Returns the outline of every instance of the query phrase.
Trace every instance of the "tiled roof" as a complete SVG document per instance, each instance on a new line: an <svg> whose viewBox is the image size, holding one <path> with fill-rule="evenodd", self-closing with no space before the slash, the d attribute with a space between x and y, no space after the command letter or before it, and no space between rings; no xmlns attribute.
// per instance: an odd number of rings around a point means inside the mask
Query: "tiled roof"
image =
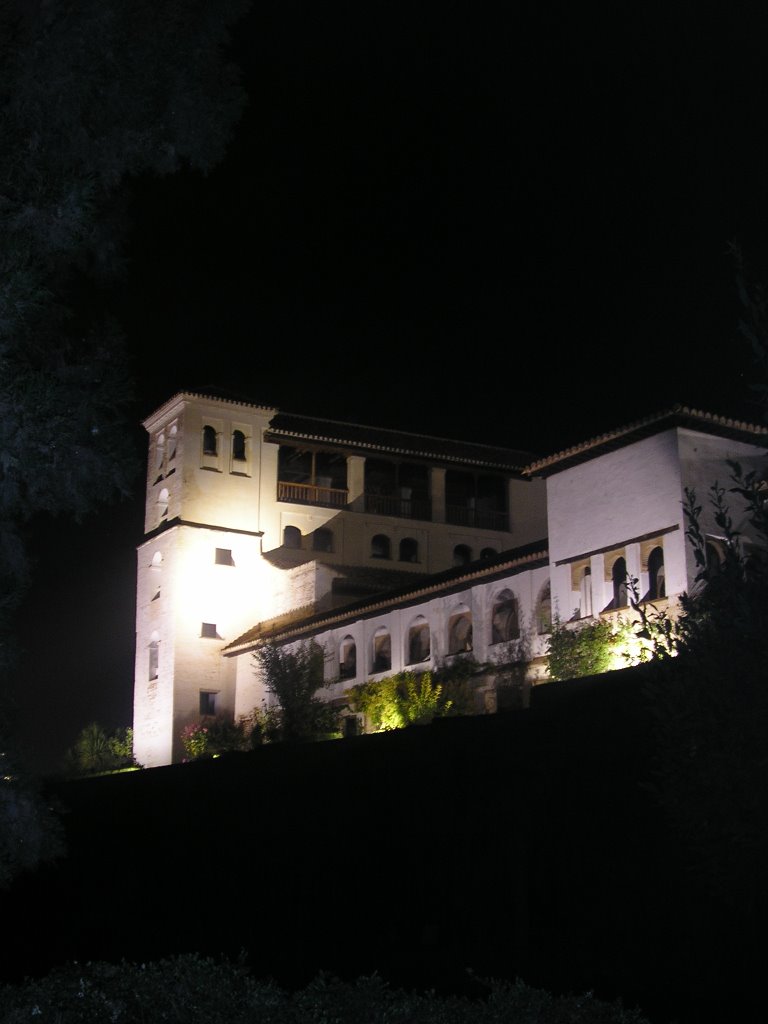
<svg viewBox="0 0 768 1024"><path fill-rule="evenodd" d="M425 578L429 575L423 572L374 567L350 566L318 559L316 553L287 548L281 546L263 553L263 558L276 568L286 570L314 562L326 567L359 588L377 592L404 587L415 579Z"/></svg>
<svg viewBox="0 0 768 1024"><path fill-rule="evenodd" d="M600 455L673 427L683 427L761 445L768 445L768 427L752 424L689 408L682 405L676 405L667 409L592 438L572 447L533 462L525 467L524 474L528 476L547 476Z"/></svg>
<svg viewBox="0 0 768 1024"><path fill-rule="evenodd" d="M266 439L276 442L305 442L337 447L349 452L369 454L378 452L391 455L402 455L461 465L472 465L519 473L534 456L531 452L364 425L300 415L282 411L210 388L200 388L176 393L144 419L144 426L148 427L162 411L185 399L202 399L275 413L265 434Z"/></svg>
<svg viewBox="0 0 768 1024"><path fill-rule="evenodd" d="M278 412L265 433L265 439L277 442L312 443L337 446L347 451L357 451L363 454L377 453L403 455L457 464L474 465L519 473L532 457L532 453L480 444L459 441L418 434Z"/></svg>
<svg viewBox="0 0 768 1024"><path fill-rule="evenodd" d="M510 575L549 563L548 544L546 538L538 542L504 552L493 557L424 577L419 581L396 591L381 592L330 611L317 612L313 607L305 607L280 618L259 623L226 646L223 653L230 655L242 653L263 640L280 641L295 640L349 621L372 616L395 606L404 607L421 602L430 598L463 589L475 582L491 580L495 577Z"/></svg>
<svg viewBox="0 0 768 1024"><path fill-rule="evenodd" d="M177 402L189 399L200 399L222 404L258 409L264 412L274 412L274 406L265 406L231 394L226 393L219 389L209 389L205 387L177 392L146 416L142 422L146 429L154 421L161 412L174 406Z"/></svg>

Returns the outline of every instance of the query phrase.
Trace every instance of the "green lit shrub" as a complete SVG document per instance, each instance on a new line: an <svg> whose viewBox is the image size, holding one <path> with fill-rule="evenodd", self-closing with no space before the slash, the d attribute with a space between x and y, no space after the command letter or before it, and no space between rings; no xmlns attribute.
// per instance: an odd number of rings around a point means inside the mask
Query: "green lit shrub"
<svg viewBox="0 0 768 1024"><path fill-rule="evenodd" d="M365 714L374 731L387 731L417 724L427 724L436 717L448 714L453 702L444 694L442 684L435 682L429 671L422 673L404 672L376 680L371 680L353 687L346 693L352 710Z"/></svg>
<svg viewBox="0 0 768 1024"><path fill-rule="evenodd" d="M98 723L92 722L83 728L72 747L66 753L64 759L64 770L67 775L85 775L120 770L137 766L133 753L133 730L129 728L118 729L110 733L106 732Z"/></svg>
<svg viewBox="0 0 768 1024"><path fill-rule="evenodd" d="M551 680L563 680L600 674L625 665L624 654L628 647L633 633L630 624L619 618L613 621L606 619L589 620L575 624L568 624L555 617L552 624L547 653L548 672Z"/></svg>
<svg viewBox="0 0 768 1024"><path fill-rule="evenodd" d="M324 688L324 650L317 642L311 641L291 649L269 642L261 644L253 654L254 668L261 677L267 689L274 695L278 706L253 711L253 721L260 731L265 718L265 736L270 739L307 741L340 736L339 717L337 710L317 696L317 691Z"/></svg>

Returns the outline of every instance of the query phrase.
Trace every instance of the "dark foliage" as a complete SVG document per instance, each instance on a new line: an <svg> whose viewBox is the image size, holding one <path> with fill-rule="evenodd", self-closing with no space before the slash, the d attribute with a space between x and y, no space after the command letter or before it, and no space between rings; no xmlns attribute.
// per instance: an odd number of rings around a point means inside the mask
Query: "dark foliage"
<svg viewBox="0 0 768 1024"><path fill-rule="evenodd" d="M6 629L29 575L25 526L35 514L83 516L99 504L129 493L140 467L126 420L134 396L133 371L126 354L120 326L101 313L100 291L120 282L124 244L131 226L125 215L131 184L142 176L206 172L220 160L244 104L244 95L226 51L229 27L250 7L246 0L210 4L197 0L162 0L128 5L91 0L73 5L55 0L47 3L3 4L0 11L0 358L0 572L3 596L0 610Z"/></svg>
<svg viewBox="0 0 768 1024"><path fill-rule="evenodd" d="M768 689L765 684L765 665L768 658L768 519L761 482L756 473L746 474L733 462L729 489L714 483L709 496L716 522L725 540L720 561L709 555L700 525L701 507L693 490L686 493L687 532L699 570L693 592L683 596L676 643L679 657L660 664L647 694L656 719L656 745L651 786L684 848L687 861L713 905L741 914L745 922L757 920L768 907L768 887L765 870L768 851ZM735 503L744 508L751 527L751 544L734 527L730 506Z"/></svg>

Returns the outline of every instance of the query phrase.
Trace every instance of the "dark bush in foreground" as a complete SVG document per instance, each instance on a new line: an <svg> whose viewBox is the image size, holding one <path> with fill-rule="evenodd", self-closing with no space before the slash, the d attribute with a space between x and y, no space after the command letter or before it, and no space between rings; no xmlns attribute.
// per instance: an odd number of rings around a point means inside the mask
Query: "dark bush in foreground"
<svg viewBox="0 0 768 1024"><path fill-rule="evenodd" d="M577 1024L649 1024L638 1011L594 999L591 995L557 997L517 982L477 981L484 994L477 999L393 990L377 975L347 982L321 975L303 989L291 993L270 982L254 979L246 967L227 961L216 961L191 954L145 964L75 963L55 970L43 978L0 988L0 1021L4 1024L23 1022L67 1024L175 1024L330 1024Z"/></svg>

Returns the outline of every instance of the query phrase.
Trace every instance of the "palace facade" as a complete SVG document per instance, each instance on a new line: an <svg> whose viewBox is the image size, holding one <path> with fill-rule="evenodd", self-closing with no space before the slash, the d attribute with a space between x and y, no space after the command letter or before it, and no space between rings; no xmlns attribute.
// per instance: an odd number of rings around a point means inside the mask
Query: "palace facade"
<svg viewBox="0 0 768 1024"><path fill-rule="evenodd" d="M134 756L147 768L182 760L181 729L207 715L245 717L272 698L254 667L253 650L265 640L288 645L315 639L325 651L325 698L344 704L344 691L356 683L406 670L436 669L466 658L486 667L474 689L478 713L489 713L521 695L509 687L509 662L522 665L525 686L546 682L547 639L554 615L564 622L619 614L628 607L627 578L637 579L641 599L669 609L694 584L697 568L687 539L683 505L686 487L704 499L712 484L730 480L729 460L763 473L768 430L678 405L542 459L526 452L314 418L204 394L181 392L144 420L149 442L144 537L138 548L134 732ZM705 499L701 522L713 558L724 540ZM749 537L749 526L736 505L733 524ZM350 732L362 725L350 715Z"/></svg>

